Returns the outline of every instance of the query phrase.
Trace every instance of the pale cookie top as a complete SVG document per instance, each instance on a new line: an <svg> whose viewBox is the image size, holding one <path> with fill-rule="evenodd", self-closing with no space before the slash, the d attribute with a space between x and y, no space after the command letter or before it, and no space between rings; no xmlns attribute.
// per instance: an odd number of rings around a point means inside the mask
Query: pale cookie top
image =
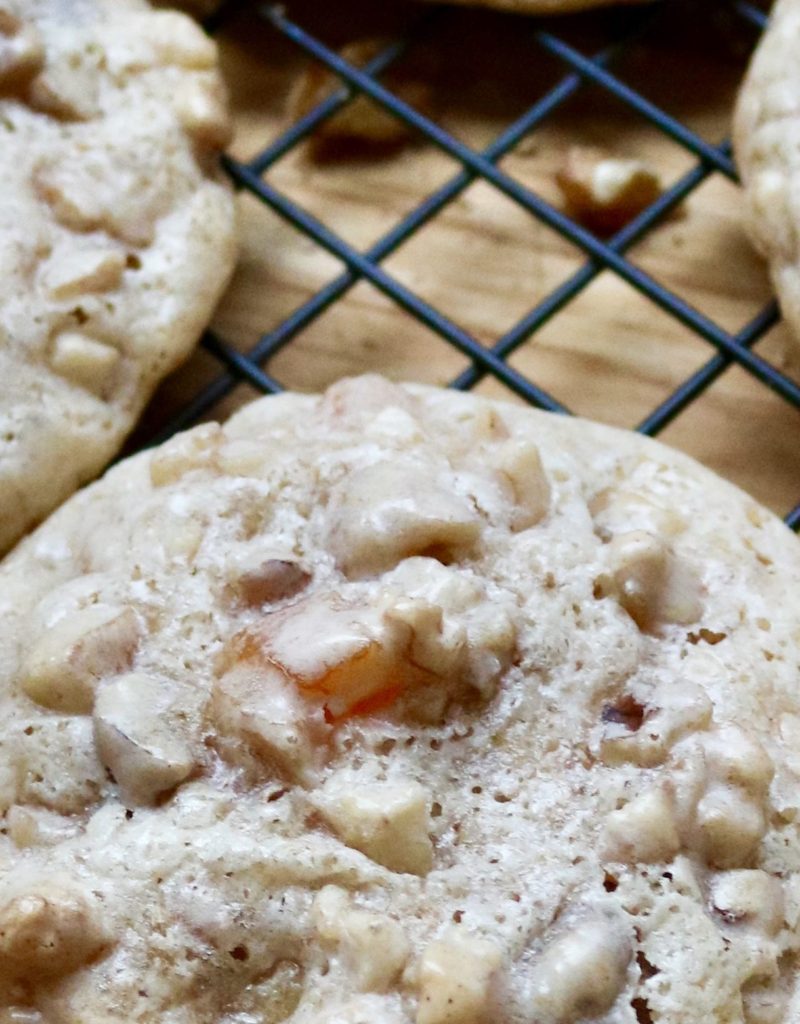
<svg viewBox="0 0 800 1024"><path fill-rule="evenodd" d="M608 1024L783 1024L800 1019L796 963L800 937L800 543L777 518L685 457L638 436L469 396L363 378L335 385L323 398L289 395L255 402L222 427L205 424L123 464L71 500L15 552L0 570L0 809L0 1004L16 1008L0 1020L28 1024L570 1024L583 1019Z"/></svg>
<svg viewBox="0 0 800 1024"><path fill-rule="evenodd" d="M800 47L800 0L778 0L772 9L770 23L758 46L738 98L734 121L734 140L736 156L746 195L745 224L754 243L769 262L772 280L784 314L796 336L800 339L800 63L797 58Z"/></svg>
<svg viewBox="0 0 800 1024"><path fill-rule="evenodd" d="M186 355L204 327L233 267L234 202L217 169L217 153L230 134L215 46L188 17L169 11L154 12L142 0L0 0L0 323L0 552L100 469L115 452L157 382Z"/></svg>

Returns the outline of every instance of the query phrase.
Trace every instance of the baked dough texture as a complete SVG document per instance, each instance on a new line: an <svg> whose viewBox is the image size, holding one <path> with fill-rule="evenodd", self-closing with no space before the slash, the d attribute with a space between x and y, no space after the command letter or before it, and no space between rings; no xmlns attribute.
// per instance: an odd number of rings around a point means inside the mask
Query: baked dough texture
<svg viewBox="0 0 800 1024"><path fill-rule="evenodd" d="M800 66L796 57L800 46L800 2L796 0L778 0L772 10L770 22L757 48L739 94L734 119L734 143L736 158L745 191L744 219L750 238L769 263L772 281L784 315L796 338L800 338Z"/></svg>
<svg viewBox="0 0 800 1024"><path fill-rule="evenodd" d="M231 131L213 44L188 17L171 11L154 12L141 0L0 0L0 337L0 553L110 460L158 381L184 357L196 341L231 273L235 256L233 199L217 168L217 155Z"/></svg>
<svg viewBox="0 0 800 1024"><path fill-rule="evenodd" d="M800 544L778 519L686 457L637 435L452 392L399 386L371 376L338 383L322 397L287 394L254 402L223 426L205 424L124 462L70 500L0 567L0 1007L0 1021L34 1024L264 1024L643 1024L785 1024L800 1019L797 967L800 909Z"/></svg>

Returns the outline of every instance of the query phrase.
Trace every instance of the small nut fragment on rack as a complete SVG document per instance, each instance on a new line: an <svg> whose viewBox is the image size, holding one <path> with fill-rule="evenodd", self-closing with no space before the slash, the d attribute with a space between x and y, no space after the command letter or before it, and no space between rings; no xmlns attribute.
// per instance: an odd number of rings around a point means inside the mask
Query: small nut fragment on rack
<svg viewBox="0 0 800 1024"><path fill-rule="evenodd" d="M546 948L534 970L533 981L533 1008L536 1014L555 1024L570 1024L578 1018L601 1016L611 1008L622 990L632 953L630 940L620 925L604 919L597 919L582 922Z"/></svg>
<svg viewBox="0 0 800 1024"><path fill-rule="evenodd" d="M37 703L53 710L79 714L91 712L96 688L102 678L125 671L130 667L140 636L139 622L132 609L93 604L60 621L41 636L34 644L22 666L19 681L24 692Z"/></svg>
<svg viewBox="0 0 800 1024"><path fill-rule="evenodd" d="M181 691L169 680L156 678L140 673L128 673L100 687L95 701L94 714L95 740L100 758L113 775L125 800L130 803L149 804L184 781L194 768L195 759L190 725L182 715L175 713L175 707L184 703Z"/></svg>
<svg viewBox="0 0 800 1024"><path fill-rule="evenodd" d="M59 334L55 340L50 361L51 368L59 375L100 397L105 393L113 371L120 359L120 353L113 347L79 332L66 331Z"/></svg>
<svg viewBox="0 0 800 1024"><path fill-rule="evenodd" d="M407 124L388 112L368 97L360 95L319 126L311 137L311 156L318 161L336 160L356 156L377 156L391 154L414 140L414 132ZM331 95L342 84L336 76L320 64L315 63L310 65L295 85L288 99L288 117L293 121L300 120ZM387 74L385 80L398 97L415 109L427 113L432 95L427 84ZM375 39L361 39L344 46L339 55L354 66L361 67L375 57L385 44Z"/></svg>
<svg viewBox="0 0 800 1024"><path fill-rule="evenodd" d="M420 784L410 780L387 782L361 782L355 777L345 773L332 775L325 785L320 803L321 812L344 842L364 853L376 862L396 872L425 875L433 864L433 848L429 834L431 827L429 809L431 801L428 793Z"/></svg>
<svg viewBox="0 0 800 1024"><path fill-rule="evenodd" d="M60 978L96 958L111 941L102 921L98 901L80 887L71 882L47 879L29 883L12 880L5 884L0 900L0 976L36 983L44 979Z"/></svg>
<svg viewBox="0 0 800 1024"><path fill-rule="evenodd" d="M469 935L463 928L451 927L443 935L428 946L423 954L419 968L419 1002L415 1024L487 1024L492 982L502 963L502 952L493 942Z"/></svg>
<svg viewBox="0 0 800 1024"><path fill-rule="evenodd" d="M600 234L613 234L660 196L662 188L658 174L642 161L609 156L600 150L589 147L574 146L570 148L556 178L568 211L579 222Z"/></svg>

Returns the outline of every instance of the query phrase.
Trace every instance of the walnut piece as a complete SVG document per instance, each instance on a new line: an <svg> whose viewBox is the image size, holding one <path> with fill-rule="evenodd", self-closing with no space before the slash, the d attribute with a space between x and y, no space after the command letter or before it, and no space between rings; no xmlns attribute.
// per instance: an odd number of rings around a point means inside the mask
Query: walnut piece
<svg viewBox="0 0 800 1024"><path fill-rule="evenodd" d="M670 547L661 537L646 531L637 530L615 536L607 546L612 578L599 581L599 596L613 595L643 632L652 632L667 624L687 624L695 622L701 616L700 586L690 569L672 551Z"/></svg>
<svg viewBox="0 0 800 1024"><path fill-rule="evenodd" d="M431 826L429 808L432 800L423 786L411 780L384 782L362 782L347 772L333 774L325 784L320 801L320 811L343 841L393 871L425 875L433 864L433 848L429 833Z"/></svg>
<svg viewBox="0 0 800 1024"><path fill-rule="evenodd" d="M109 937L104 927L97 901L76 884L49 879L31 883L10 881L5 887L11 891L0 895L0 974L36 984L43 979L58 978L73 971L94 959L109 943Z"/></svg>
<svg viewBox="0 0 800 1024"><path fill-rule="evenodd" d="M79 332L66 331L59 334L55 340L50 361L51 368L59 375L100 397L106 392L113 372L120 359L120 353L113 347Z"/></svg>
<svg viewBox="0 0 800 1024"><path fill-rule="evenodd" d="M574 146L570 148L556 178L568 211L576 220L599 234L613 234L657 199L663 190L658 174L642 161L608 156L601 151L587 147Z"/></svg>
<svg viewBox="0 0 800 1024"><path fill-rule="evenodd" d="M680 851L681 843L676 823L673 802L669 794L662 789L654 789L635 798L620 809L611 813L606 821L605 836L605 854L612 860L631 863L649 863L668 862Z"/></svg>
<svg viewBox="0 0 800 1024"><path fill-rule="evenodd" d="M623 988L632 951L629 937L623 932L622 927L609 920L599 919L584 921L548 946L534 968L533 985L533 1007L536 1013L554 1024L570 1024L578 1018L601 1016L611 1008Z"/></svg>
<svg viewBox="0 0 800 1024"><path fill-rule="evenodd" d="M150 804L185 780L194 768L196 760L194 752L196 740L183 713L189 703L188 697L171 681L152 677L141 673L128 673L100 687L95 700L94 715L95 740L100 758L113 775L127 803Z"/></svg>
<svg viewBox="0 0 800 1024"><path fill-rule="evenodd" d="M348 977L352 978L357 991L385 992L397 978L409 957L410 946L401 926L397 922L382 914L354 908L348 894L338 886L328 885L320 891L314 903L313 915L317 933L324 944L334 947L347 966Z"/></svg>
<svg viewBox="0 0 800 1024"><path fill-rule="evenodd" d="M24 692L37 703L53 710L79 714L91 712L96 688L102 678L123 672L130 667L140 636L138 619L132 609L97 604L78 611L63 619L47 631L35 642L22 666L19 681Z"/></svg>
<svg viewBox="0 0 800 1024"><path fill-rule="evenodd" d="M415 1024L489 1024L490 1018L488 1014L492 982L502 963L502 952L493 942L472 936L460 927L451 927L439 938L431 943L423 953L419 969L419 1004Z"/></svg>
<svg viewBox="0 0 800 1024"><path fill-rule="evenodd" d="M407 557L432 553L444 561L454 560L459 552L470 549L480 537L481 523L469 501L455 493L450 482L438 480L438 470L418 462L394 460L377 463L352 472L332 494L327 526L328 544L339 568L351 579L379 574Z"/></svg>
<svg viewBox="0 0 800 1024"><path fill-rule="evenodd" d="M315 160L326 161L356 155L383 155L393 153L414 139L414 130L364 95L360 95L320 125L310 139L310 154ZM296 82L288 100L287 115L293 123L307 115L342 85L338 77L320 64L313 62ZM398 97L423 113L427 113L430 105L430 90L424 83L388 77L386 81ZM379 40L361 39L346 45L339 52L342 58L358 67L365 65L386 45Z"/></svg>

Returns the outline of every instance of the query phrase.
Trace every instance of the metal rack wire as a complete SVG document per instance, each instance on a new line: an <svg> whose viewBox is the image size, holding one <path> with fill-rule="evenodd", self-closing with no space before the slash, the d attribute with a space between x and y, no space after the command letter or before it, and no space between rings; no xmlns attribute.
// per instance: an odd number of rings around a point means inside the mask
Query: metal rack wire
<svg viewBox="0 0 800 1024"><path fill-rule="evenodd" d="M737 181L728 139L712 145L618 78L611 69L661 5L654 4L626 16L624 34L594 56L584 55L553 29L552 23L533 23L532 37L536 46L564 65L564 77L481 152L470 148L381 84L380 77L405 51L432 15L425 10L406 35L393 41L362 69L352 65L291 17L280 5L263 5L258 13L271 28L338 76L342 87L248 161L224 157L224 165L236 186L250 193L340 261L345 269L243 354L216 334L207 332L202 345L222 366L221 374L191 399L163 429L155 441L188 426L243 381L268 394L282 390L280 382L263 369L271 358L361 280L369 282L392 301L470 359L471 365L450 382L453 387L468 390L489 374L536 407L566 414L570 412L560 400L508 363L510 355L580 294L602 271L611 271L715 350L705 363L646 415L635 429L654 437L690 406L727 368L736 363L790 406L800 410L800 386L752 349L780 317L775 303L771 303L735 333L730 333L626 258L626 251L709 177L716 174ZM580 249L587 259L580 268L543 299L489 348L386 272L381 263L477 180L483 180ZM609 239L598 238L503 170L499 161L581 89L590 84L603 89L693 155L693 166L652 204ZM266 180L264 173L358 95L363 93L460 164L460 170L365 251L359 251ZM766 15L745 0L718 0L757 34L764 27ZM785 518L792 528L800 531L800 502ZM226 5L214 16L212 30L224 25Z"/></svg>

